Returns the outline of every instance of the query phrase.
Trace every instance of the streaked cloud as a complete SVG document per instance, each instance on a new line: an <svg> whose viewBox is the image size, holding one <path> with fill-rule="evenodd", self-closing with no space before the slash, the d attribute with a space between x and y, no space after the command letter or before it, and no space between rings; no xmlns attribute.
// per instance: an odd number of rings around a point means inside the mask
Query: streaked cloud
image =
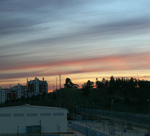
<svg viewBox="0 0 150 136"><path fill-rule="evenodd" d="M108 1L104 0L93 0L95 1L87 0L62 0L46 0L42 1L38 0L22 0L21 2L18 0L6 0L4 1L0 1L0 45L0 82L4 80L7 82L8 81L16 83L16 79L22 82L24 81L22 78L38 76L54 77L60 73L64 75L77 75L81 78L87 79L85 75L88 74L92 74L92 77L99 73L105 72L111 76L111 73L119 71L124 72L126 76L129 76L126 71L130 73L137 70L139 75L148 79L149 75L143 73L143 71L148 74L150 66L150 54L149 38L150 34L150 8L149 10L150 2L147 0L140 1L130 0L123 1L117 0ZM108 75L104 75L105 77L109 77Z"/></svg>
<svg viewBox="0 0 150 136"><path fill-rule="evenodd" d="M7 71L3 74L4 73L0 73L0 78L3 79L20 78L33 76L51 76L58 75L59 73L64 75L67 74L83 73L94 72L114 71L125 70L130 70L145 69L149 69L150 67L149 60L150 62L150 54L148 51L147 53L131 54L126 54L118 56L109 56L94 58L84 59L78 60L74 60L66 61L66 60L59 62L47 62L49 61L43 62L37 62L40 64L33 64L29 63L19 66L20 65L15 65L11 67L7 68L0 68L1 71ZM12 71L14 70L18 70L18 72L10 73L7 74L6 72L8 71ZM19 70L27 70L30 72L19 72ZM37 70L40 69L42 70ZM73 71L72 69L73 67Z"/></svg>

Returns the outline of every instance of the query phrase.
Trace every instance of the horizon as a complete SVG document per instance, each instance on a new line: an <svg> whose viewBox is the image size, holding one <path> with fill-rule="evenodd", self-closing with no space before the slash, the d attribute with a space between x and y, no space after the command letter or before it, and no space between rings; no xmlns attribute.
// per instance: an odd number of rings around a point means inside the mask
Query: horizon
<svg viewBox="0 0 150 136"><path fill-rule="evenodd" d="M49 90L51 89L48 89L48 93L52 92L56 90L59 90L60 89L60 85L59 76L57 82L57 88L55 83L54 87L53 85L53 89ZM138 82L138 80L142 81L146 81L150 82L149 80L140 79L133 77L115 77L112 75L113 76L115 80L119 78L121 79L122 78L128 79L132 78L137 80ZM23 86L27 86L27 82L26 80L26 83L22 83L22 84L19 83L12 86L10 83L9 87L3 87L3 88L0 86L2 89L9 89L18 85L18 84L22 85ZM43 77L41 79L37 77L32 78L34 79L27 80L29 81L35 80L35 78L39 79L41 82L43 79L44 78L44 82L45 80L46 82L45 77ZM104 77L99 80L98 78L94 80L97 81L95 80L102 81L103 78L106 80L110 81L111 76L108 78L104 78ZM86 82L78 84L80 86L77 88L82 89L82 85L88 81L88 79ZM66 88L64 87L65 81L63 84L61 80L62 85L61 83L61 88ZM92 88L96 88L96 84L93 80L89 80L93 82L94 82L94 87ZM27 79L29 79L28 77Z"/></svg>
<svg viewBox="0 0 150 136"><path fill-rule="evenodd" d="M0 36L1 34L0 43L0 88L9 87L9 85L16 85L17 83L24 84L27 78L32 79L37 76L40 80L43 77L48 82L49 90L53 90L53 86L55 86L56 79L60 73L62 76L62 83L64 83L67 77L71 79L73 83L79 84L80 86L89 80L93 81L97 78L101 80L103 77L107 79L111 76L118 77L132 77L145 80L150 80L150 47L149 43L150 29L150 8L149 10L150 1L146 0L141 1L129 0L124 1L116 0L111 1L97 0L93 1L87 0L79 1L81 0L72 1L66 0L62 1L58 0L47 0L43 1L37 0L24 0L20 1L16 0L11 1L6 0L4 1L0 1L0 15L1 19L0 24Z"/></svg>

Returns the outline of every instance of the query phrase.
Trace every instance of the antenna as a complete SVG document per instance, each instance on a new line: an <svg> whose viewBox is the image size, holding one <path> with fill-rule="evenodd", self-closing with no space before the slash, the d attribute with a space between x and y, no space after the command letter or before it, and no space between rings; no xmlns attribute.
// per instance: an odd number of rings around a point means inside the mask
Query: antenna
<svg viewBox="0 0 150 136"><path fill-rule="evenodd" d="M61 90L61 74L59 74L59 78L60 82L59 80L60 84L60 92Z"/></svg>
<svg viewBox="0 0 150 136"><path fill-rule="evenodd" d="M56 78L56 91L57 89L57 76Z"/></svg>

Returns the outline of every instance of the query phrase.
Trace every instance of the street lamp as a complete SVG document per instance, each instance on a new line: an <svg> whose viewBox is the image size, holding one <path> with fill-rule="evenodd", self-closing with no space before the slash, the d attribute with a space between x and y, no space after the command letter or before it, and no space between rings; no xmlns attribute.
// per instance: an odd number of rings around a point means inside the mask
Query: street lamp
<svg viewBox="0 0 150 136"><path fill-rule="evenodd" d="M87 126L87 107L88 101L86 104L86 128Z"/></svg>
<svg viewBox="0 0 150 136"><path fill-rule="evenodd" d="M80 113L82 111L81 108L82 108L82 104L80 104ZM81 125L83 122L82 117L82 113L81 116L81 123L80 121Z"/></svg>
<svg viewBox="0 0 150 136"><path fill-rule="evenodd" d="M94 125L94 129L95 127L95 121L94 108L94 103L92 103L93 105L93 119L94 123L93 121Z"/></svg>
<svg viewBox="0 0 150 136"><path fill-rule="evenodd" d="M114 136L115 135L114 122L114 100L111 100L111 136Z"/></svg>
<svg viewBox="0 0 150 136"><path fill-rule="evenodd" d="M19 126L17 126L17 136L19 136Z"/></svg>
<svg viewBox="0 0 150 136"><path fill-rule="evenodd" d="M97 125L98 123L97 124L98 120L98 116L99 110L97 111L96 120L96 127L97 129Z"/></svg>
<svg viewBox="0 0 150 136"><path fill-rule="evenodd" d="M73 103L73 121L74 119L74 104L76 103Z"/></svg>
<svg viewBox="0 0 150 136"><path fill-rule="evenodd" d="M149 135L150 133L150 99L147 99L147 100L149 104Z"/></svg>
<svg viewBox="0 0 150 136"><path fill-rule="evenodd" d="M99 114L100 110L98 110L97 113L97 117L96 128L98 127L100 131L100 124L98 120L99 120Z"/></svg>
<svg viewBox="0 0 150 136"><path fill-rule="evenodd" d="M59 132L59 136L60 136L60 127L58 123L57 124L57 131Z"/></svg>
<svg viewBox="0 0 150 136"><path fill-rule="evenodd" d="M41 119L40 121L40 136L41 136Z"/></svg>

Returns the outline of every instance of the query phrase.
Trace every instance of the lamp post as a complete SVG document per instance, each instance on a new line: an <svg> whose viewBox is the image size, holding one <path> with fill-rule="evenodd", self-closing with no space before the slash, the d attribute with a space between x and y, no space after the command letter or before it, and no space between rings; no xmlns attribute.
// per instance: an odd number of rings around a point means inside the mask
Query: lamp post
<svg viewBox="0 0 150 136"><path fill-rule="evenodd" d="M100 131L100 123L98 122L99 118L99 114L100 110L98 110L97 113L96 117L97 116L96 129L98 128Z"/></svg>
<svg viewBox="0 0 150 136"><path fill-rule="evenodd" d="M87 107L88 101L86 104L86 128L87 126Z"/></svg>
<svg viewBox="0 0 150 136"><path fill-rule="evenodd" d="M58 123L57 124L57 130L59 134L59 136L60 136L60 127Z"/></svg>
<svg viewBox="0 0 150 136"><path fill-rule="evenodd" d="M149 135L150 133L150 99L147 99L147 100L149 104Z"/></svg>
<svg viewBox="0 0 150 136"><path fill-rule="evenodd" d="M81 123L80 121L81 125L83 122L82 113L81 115ZM80 110L81 112L82 105L81 103L80 106Z"/></svg>
<svg viewBox="0 0 150 136"><path fill-rule="evenodd" d="M97 127L98 122L97 124L98 121L98 117L99 109L96 114L96 129Z"/></svg>
<svg viewBox="0 0 150 136"><path fill-rule="evenodd" d="M74 119L74 104L76 103L73 103L73 121Z"/></svg>
<svg viewBox="0 0 150 136"><path fill-rule="evenodd" d="M19 136L19 126L17 126L17 136Z"/></svg>
<svg viewBox="0 0 150 136"><path fill-rule="evenodd" d="M111 136L114 136L115 135L114 122L114 100L111 100Z"/></svg>
<svg viewBox="0 0 150 136"><path fill-rule="evenodd" d="M40 121L40 136L41 136L41 119Z"/></svg>
<svg viewBox="0 0 150 136"><path fill-rule="evenodd" d="M95 127L95 117L94 112L95 114L94 110L95 111L94 107L94 103L92 103L93 105L93 117L94 129Z"/></svg>

